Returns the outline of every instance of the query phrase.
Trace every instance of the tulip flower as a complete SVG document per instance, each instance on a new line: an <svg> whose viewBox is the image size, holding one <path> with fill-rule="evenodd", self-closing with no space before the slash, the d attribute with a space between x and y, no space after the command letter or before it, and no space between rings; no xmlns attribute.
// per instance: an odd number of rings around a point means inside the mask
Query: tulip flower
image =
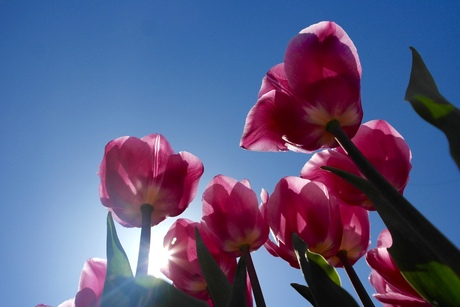
<svg viewBox="0 0 460 307"><path fill-rule="evenodd" d="M333 22L324 21L304 29L289 42L284 58L284 62L273 67L263 79L257 102L248 114L240 146L246 149L262 151L284 151L289 150L305 152L311 152L321 148L335 147L338 145L332 134L326 131L326 125L332 121L338 121L345 132L351 139L359 128L363 115L360 94L361 67L356 48L350 38L341 27Z"/></svg>
<svg viewBox="0 0 460 307"><path fill-rule="evenodd" d="M352 266L364 255L365 255L370 243L370 224L368 211L358 206L351 206L343 204L339 205L340 214L343 230L341 243L337 255L328 259L330 264L336 267L340 267L344 266L343 262L346 261L348 265ZM346 257L346 260L345 260L341 257ZM341 256L338 257L339 253Z"/></svg>
<svg viewBox="0 0 460 307"><path fill-rule="evenodd" d="M164 238L164 247L170 255L167 266L161 269L164 275L173 281L174 286L188 294L199 299L206 300L212 305L210 299L210 295L207 290L207 285L202 273L197 256L195 236L195 227L197 227L207 248L224 273L232 283L235 274L237 263L235 257L231 257L226 254L221 252L217 245L213 240L203 229L203 225L197 222L193 222L187 219L180 218L171 226Z"/></svg>
<svg viewBox="0 0 460 307"><path fill-rule="evenodd" d="M351 206L344 204L339 205L340 214L343 230L341 243L338 251L336 255L327 259L330 264L335 267L343 267L345 270L355 290L363 305L364 306L373 306L373 303L353 266L366 252L370 243L370 224L368 211L363 208L356 206Z"/></svg>
<svg viewBox="0 0 460 307"><path fill-rule="evenodd" d="M340 247L342 239L342 225L340 217L340 213L339 204L335 198L330 196L326 186L319 182L312 181L298 177L290 176L282 179L278 182L272 195L265 194L263 198L262 210L272 231L275 241L268 240L265 245L266 249L273 255L282 258L295 268L300 268L293 249L291 236L294 233L298 234L308 245L309 249L313 252L320 254L327 259L336 255Z"/></svg>
<svg viewBox="0 0 460 307"><path fill-rule="evenodd" d="M77 293L75 297L60 304L58 307L100 307L100 300L102 296L107 268L107 263L106 259L92 258L86 261L81 274Z"/></svg>
<svg viewBox="0 0 460 307"><path fill-rule="evenodd" d="M226 252L236 257L242 255L241 248L247 246L250 252L256 250L265 243L268 237L269 230L268 225L259 209L259 204L256 194L251 188L249 181L245 180L239 181L223 175L218 175L213 178L204 191L202 200L203 206L203 221L212 236L214 236L222 251Z"/></svg>
<svg viewBox="0 0 460 307"><path fill-rule="evenodd" d="M195 156L187 152L180 152L175 154L167 140L161 134L152 134L142 138L130 137L120 137L108 143L105 148L105 153L100 166L99 174L101 181L99 192L102 204L114 213L114 219L126 227L142 227L142 217L140 208L144 205L149 205L154 209L151 213L151 226L156 225L167 217L176 216L182 213L195 196L199 180L204 170L201 161Z"/></svg>
<svg viewBox="0 0 460 307"><path fill-rule="evenodd" d="M202 201L203 205L203 215L202 220L209 234L215 238L221 250L235 257L242 256L246 261L247 270L251 283L257 305L264 306L265 303L256 272L250 253L256 250L260 247L267 241L269 230L268 225L261 212L256 194L252 189L248 180L244 180L238 181L232 178L222 175L218 175L213 178L207 187L203 195Z"/></svg>
<svg viewBox="0 0 460 307"><path fill-rule="evenodd" d="M390 124L383 120L372 120L362 125L352 140L356 146L376 169L402 194L409 180L409 173L411 169L411 152L407 144L403 138ZM338 176L322 169L321 166L326 166L338 168L347 171L356 175L364 177L353 162L342 148L337 148L315 153L302 169L300 177L321 182L325 184L335 196L345 203L351 205L357 205L370 210L375 210L369 199L359 190Z"/></svg>
<svg viewBox="0 0 460 307"><path fill-rule="evenodd" d="M370 281L377 293L373 296L380 301L386 306L402 306L425 307L432 306L420 296L405 279L397 267L387 249L392 246L392 240L390 232L386 229L379 234L376 248L369 250L366 255L366 260L372 271L370 277Z"/></svg>

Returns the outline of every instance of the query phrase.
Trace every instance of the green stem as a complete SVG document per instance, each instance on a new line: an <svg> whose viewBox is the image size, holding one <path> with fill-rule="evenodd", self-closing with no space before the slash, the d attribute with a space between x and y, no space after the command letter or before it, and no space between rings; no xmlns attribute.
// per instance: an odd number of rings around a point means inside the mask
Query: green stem
<svg viewBox="0 0 460 307"><path fill-rule="evenodd" d="M256 306L261 307L266 307L265 301L263 296L261 287L258 279L249 249L249 245L245 245L240 248L240 249L242 253L242 257L244 258L246 265L247 270L250 280L256 304Z"/></svg>
<svg viewBox="0 0 460 307"><path fill-rule="evenodd" d="M405 225L403 233L407 236L417 237L420 242L425 242L427 247L445 263L451 267L460 276L459 250L430 222L386 180L364 156L343 130L340 124L336 119L327 124L326 130L332 134L367 179L387 202L388 207L377 207L378 203L374 203L377 211L388 228L393 224Z"/></svg>
<svg viewBox="0 0 460 307"><path fill-rule="evenodd" d="M350 263L348 259L346 251L342 250L335 255L338 257L342 264L356 292L362 303L366 307L373 307L375 306L372 301L364 287L356 272L353 267Z"/></svg>
<svg viewBox="0 0 460 307"><path fill-rule="evenodd" d="M136 277L143 276L147 275L148 271L149 259L150 244L151 236L151 215L153 211L153 207L149 204L145 204L140 207L142 218L142 224L140 242L138 260L137 264Z"/></svg>

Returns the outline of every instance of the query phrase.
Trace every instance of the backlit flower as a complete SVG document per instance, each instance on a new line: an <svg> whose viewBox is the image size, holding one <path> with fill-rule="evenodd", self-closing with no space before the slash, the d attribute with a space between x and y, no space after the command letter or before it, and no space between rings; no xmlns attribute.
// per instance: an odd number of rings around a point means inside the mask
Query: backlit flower
<svg viewBox="0 0 460 307"><path fill-rule="evenodd" d="M168 250L169 258L167 266L161 269L164 275L173 281L174 286L188 294L199 299L210 301L210 295L207 289L207 285L201 270L197 256L195 233L195 227L197 227L207 248L224 273L232 283L235 274L237 263L235 257L231 257L226 254L221 252L217 245L207 233L203 231L203 224L186 219L180 218L171 226L164 238L164 248Z"/></svg>
<svg viewBox="0 0 460 307"><path fill-rule="evenodd" d="M330 121L337 120L349 137L353 137L359 127L363 116L360 93L361 67L356 48L351 40L342 28L333 22L324 21L304 29L289 42L284 58L284 62L273 67L263 79L257 102L248 114L240 146L246 149L262 151L284 151L288 150L310 152L326 147L334 147L338 145L332 135L326 131L326 126Z"/></svg>
<svg viewBox="0 0 460 307"><path fill-rule="evenodd" d="M223 175L218 175L212 179L203 194L203 221L209 231L210 235L214 236L223 251L235 256L240 256L242 247L247 246L250 252L256 250L265 243L268 237L269 230L268 225L259 209L259 204L256 194L251 188L249 181L245 180L239 181Z"/></svg>
<svg viewBox="0 0 460 307"><path fill-rule="evenodd" d="M354 265L366 252L370 243L370 229L369 212L363 208L356 206L351 206L343 204L340 204L339 208L343 228L341 244L337 254L342 253L350 265ZM328 258L328 262L335 267L342 267L343 264L336 255L335 257Z"/></svg>
<svg viewBox="0 0 460 307"><path fill-rule="evenodd" d="M140 207L146 203L154 208L151 216L151 226L155 225L169 216L176 216L182 213L195 196L199 180L204 170L201 161L195 156L187 152L175 153L166 139L161 134L152 134L142 138L130 137L120 137L108 143L105 148L105 153L98 173L101 180L99 191L102 204L114 213L114 218L125 227L141 227L142 221Z"/></svg>
<svg viewBox="0 0 460 307"><path fill-rule="evenodd" d="M330 197L327 188L321 183L312 181L298 177L290 176L280 180L271 196L265 195L263 198L262 210L267 220L274 237L275 242L268 240L265 245L267 249L272 255L280 257L288 262L291 266L299 268L292 244L292 234L296 233L307 243L310 250L321 255L327 259L334 256L340 247L342 236L342 224L340 218L339 204L334 197Z"/></svg>
<svg viewBox="0 0 460 307"><path fill-rule="evenodd" d="M375 168L402 194L409 180L409 173L411 169L411 152L407 144L403 138L390 124L383 120L372 120L362 125L352 140L357 147ZM341 169L360 176L364 177L354 163L342 148L336 148L322 151L314 154L301 170L300 177L322 182L329 188L330 192L340 199L345 203L349 205L358 205L370 210L375 210L371 202L364 193L336 175L320 168L322 166L327 166Z"/></svg>

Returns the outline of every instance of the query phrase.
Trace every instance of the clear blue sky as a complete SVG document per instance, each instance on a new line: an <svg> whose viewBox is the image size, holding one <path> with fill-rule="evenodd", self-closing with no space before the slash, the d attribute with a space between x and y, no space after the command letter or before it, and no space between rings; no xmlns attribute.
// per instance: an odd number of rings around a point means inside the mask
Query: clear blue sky
<svg viewBox="0 0 460 307"><path fill-rule="evenodd" d="M447 143L442 133L420 119L403 99L409 76L411 62L410 45L418 49L434 76L442 93L458 106L460 95L460 19L460 3L456 1L257 1L65 1L24 1L2 0L0 4L0 200L1 207L0 306L35 306L38 302L54 305L74 296L83 262L90 257L105 257L106 211L99 201L97 172L106 142L123 135L143 136L150 133L163 133L176 151L185 150L198 156L206 165L197 196L183 216L199 221L201 213L201 193L213 176L220 173L239 179L248 178L258 194L262 187L271 192L280 177L298 174L310 155L290 153L261 153L245 151L238 146L247 113L255 102L262 78L269 68L282 61L287 42L301 29L322 20L334 20L345 29L357 47L363 69L362 94L365 121L378 118L387 120L405 137L413 152L413 169L406 197L459 247L460 187L459 172L448 154ZM289 286L291 282L303 283L301 273L261 249L253 255L268 306L309 305ZM139 230L118 228L122 242L131 258L136 259ZM372 245L383 226L376 214L372 214ZM172 218L152 230L157 241L176 218ZM369 271L363 260L356 267L365 284ZM341 278L348 288L347 276Z"/></svg>

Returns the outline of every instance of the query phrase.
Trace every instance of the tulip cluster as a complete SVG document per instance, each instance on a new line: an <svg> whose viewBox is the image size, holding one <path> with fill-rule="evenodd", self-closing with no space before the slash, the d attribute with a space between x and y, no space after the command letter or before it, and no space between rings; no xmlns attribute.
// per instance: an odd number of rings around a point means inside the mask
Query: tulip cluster
<svg viewBox="0 0 460 307"><path fill-rule="evenodd" d="M321 22L302 30L289 42L283 62L271 68L263 79L256 105L249 111L240 144L244 149L262 151L292 151L308 153L315 152L299 172L299 176L288 176L280 179L271 193L263 189L259 199L247 179L239 180L223 175L217 175L208 184L202 196L202 219L198 222L179 217L164 236L164 248L168 251L169 259L162 271L176 289L187 294L185 301L192 306L238 306L233 299L217 305L215 292L203 265L203 250L199 246L199 240L203 242L204 248L231 291L237 293L239 263L244 263L243 281L246 306L253 306L253 297L257 306L266 306L251 255L263 246L272 256L279 257L308 276L305 266L313 265L309 255L313 254L328 267L345 268L364 306L374 306L352 267L363 255L371 268L370 282L377 292L374 297L386 306L431 306L400 270L401 259L398 253L394 259L389 248L396 244L389 233L394 230L400 241L401 230L388 221L388 217L399 219L402 214L396 214L392 202L398 201L408 182L411 168L411 152L403 137L385 120L373 120L362 124L363 113L360 92L361 67L356 47L342 28L333 22ZM195 197L199 181L204 170L202 162L195 156L187 152L175 153L166 139L158 133L139 138L123 136L108 143L99 169L101 202L121 226L142 228L138 267L135 279L124 272L124 282L139 281L133 289L145 288L151 228L167 218L180 215ZM59 306L103 306L104 297L119 286L112 281L120 277L111 264L115 262L114 247L122 256L123 252L112 229L108 228L108 261L90 258L84 266L76 296ZM381 231L376 248L370 249L370 230L369 211L377 210L391 230ZM148 300L159 293L183 298L166 285L165 293L159 285L150 288ZM321 300L310 286L299 291L319 305ZM299 253L299 238L308 252ZM389 196L380 191L390 190Z"/></svg>
<svg viewBox="0 0 460 307"><path fill-rule="evenodd" d="M289 150L308 153L320 149L325 149L314 154L301 170L300 177L288 177L281 179L272 195L264 194L262 209L274 237L274 241L268 240L265 246L272 255L281 257L294 267L300 267L291 240L293 232L306 242L310 250L322 255L332 265L338 267L343 266L352 273L352 265L365 254L369 245L370 224L367 210L375 210L371 200L360 190L342 178L322 168L330 166L360 177L365 177L343 147L338 147L337 137L329 129L330 124L338 125L345 135L398 192L402 194L409 179L411 152L401 135L384 120L374 120L361 125L363 115L360 94L361 65L355 46L343 29L333 22L321 22L303 30L289 42L283 63L274 66L263 79L257 102L248 114L240 146L246 149L261 151L282 151ZM367 298L360 296L359 284L354 286L365 306ZM379 292L382 287L375 287Z"/></svg>

